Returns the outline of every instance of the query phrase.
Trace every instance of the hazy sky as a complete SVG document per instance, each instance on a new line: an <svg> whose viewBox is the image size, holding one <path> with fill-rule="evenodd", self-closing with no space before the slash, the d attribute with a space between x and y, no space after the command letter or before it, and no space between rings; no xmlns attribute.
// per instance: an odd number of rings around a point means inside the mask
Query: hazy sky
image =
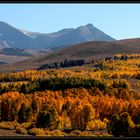
<svg viewBox="0 0 140 140"><path fill-rule="evenodd" d="M109 35L117 39L131 38L135 38L140 37L140 4L0 4L0 21L4 21L19 29L24 29L29 31L40 32L46 33L55 32L64 28L77 28L78 26L85 25L89 23L92 23L93 25Z"/></svg>

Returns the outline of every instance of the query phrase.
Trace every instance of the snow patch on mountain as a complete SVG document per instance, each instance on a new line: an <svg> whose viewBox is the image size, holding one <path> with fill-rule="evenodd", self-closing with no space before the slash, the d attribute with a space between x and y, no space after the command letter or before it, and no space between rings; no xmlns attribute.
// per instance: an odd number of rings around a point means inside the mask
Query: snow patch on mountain
<svg viewBox="0 0 140 140"><path fill-rule="evenodd" d="M36 38L36 36L35 35L31 35L33 34L29 32L24 30L20 30L22 33L32 38Z"/></svg>

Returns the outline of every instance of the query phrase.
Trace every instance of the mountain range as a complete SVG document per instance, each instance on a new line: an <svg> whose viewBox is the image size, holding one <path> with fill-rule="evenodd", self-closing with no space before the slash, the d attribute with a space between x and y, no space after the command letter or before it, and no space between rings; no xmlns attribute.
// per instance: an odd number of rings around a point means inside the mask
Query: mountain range
<svg viewBox="0 0 140 140"><path fill-rule="evenodd" d="M84 42L91 41L107 41L111 42L116 40L95 27L91 24L88 24L84 26L80 26L76 28L77 29L71 28L63 29L57 32L51 33L41 33L31 32L23 30L18 29L12 26L5 22L0 22L0 48L4 48L11 47L9 48L28 49L53 49L65 47L77 44Z"/></svg>

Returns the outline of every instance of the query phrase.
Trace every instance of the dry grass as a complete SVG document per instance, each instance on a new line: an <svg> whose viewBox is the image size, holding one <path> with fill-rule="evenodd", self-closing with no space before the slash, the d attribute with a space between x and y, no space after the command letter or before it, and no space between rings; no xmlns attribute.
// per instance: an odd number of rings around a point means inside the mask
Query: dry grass
<svg viewBox="0 0 140 140"><path fill-rule="evenodd" d="M44 130L40 128L33 128L29 130L28 129L28 134L31 135L42 136L46 136L46 134Z"/></svg>
<svg viewBox="0 0 140 140"><path fill-rule="evenodd" d="M25 128L17 127L16 129L16 133L21 134L27 134L27 130Z"/></svg>
<svg viewBox="0 0 140 140"><path fill-rule="evenodd" d="M13 130L20 127L21 128L26 129L31 126L31 123L24 123L20 124L20 123L13 121L15 122L11 122L7 121L7 122L2 121L1 123L0 121L0 128L2 129Z"/></svg>
<svg viewBox="0 0 140 140"><path fill-rule="evenodd" d="M54 130L50 131L39 128L33 128L29 130L28 129L28 133L29 135L42 136L68 136L66 133L62 132L59 130Z"/></svg>
<svg viewBox="0 0 140 140"><path fill-rule="evenodd" d="M79 136L97 136L91 132L87 131L83 131Z"/></svg>
<svg viewBox="0 0 140 140"><path fill-rule="evenodd" d="M0 123L0 127L1 129L14 130L15 127L14 126L10 126L6 124L2 123Z"/></svg>
<svg viewBox="0 0 140 140"><path fill-rule="evenodd" d="M75 130L73 131L69 134L66 135L71 136L90 136L94 137L103 136L113 136L103 131L98 130L100 131L83 131Z"/></svg>
<svg viewBox="0 0 140 140"><path fill-rule="evenodd" d="M67 136L67 134L66 133L59 130L52 130L54 131L50 131L50 135L53 136Z"/></svg>
<svg viewBox="0 0 140 140"><path fill-rule="evenodd" d="M1 129L14 130L15 128L15 127L19 126L19 123L15 122L0 122L0 127Z"/></svg>
<svg viewBox="0 0 140 140"><path fill-rule="evenodd" d="M68 135L71 136L79 136L83 133L79 130L74 130Z"/></svg>
<svg viewBox="0 0 140 140"><path fill-rule="evenodd" d="M46 136L51 136L51 131L45 130L44 129Z"/></svg>
<svg viewBox="0 0 140 140"><path fill-rule="evenodd" d="M33 128L28 130L28 129L31 125L31 123L24 123L20 124L16 122L0 122L0 128L3 129L14 131L16 132L16 134L30 135L41 136L63 136L61 137L68 136L110 136L107 132L103 131L86 131L74 130L70 133L66 133L61 131L62 130L55 130L49 131L48 129L38 128Z"/></svg>

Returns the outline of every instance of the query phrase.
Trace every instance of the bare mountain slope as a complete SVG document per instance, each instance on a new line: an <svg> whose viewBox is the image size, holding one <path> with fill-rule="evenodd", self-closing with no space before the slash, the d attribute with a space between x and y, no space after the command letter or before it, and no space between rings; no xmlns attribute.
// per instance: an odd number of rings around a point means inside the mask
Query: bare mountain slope
<svg viewBox="0 0 140 140"><path fill-rule="evenodd" d="M133 48L134 49L140 49L140 38L133 38L131 39L127 39L115 41L116 43L129 46Z"/></svg>
<svg viewBox="0 0 140 140"><path fill-rule="evenodd" d="M2 71L11 70L20 70L31 69L35 69L39 67L44 64L49 63L61 61L65 59L82 59L89 60L101 58L105 58L107 56L111 56L117 53L140 53L140 47L138 46L133 47L133 45L128 45L119 43L119 41L112 42L98 41L92 41L90 42L83 43L76 45L75 45L52 52L48 53L45 55L41 57L35 57L31 59L28 59L28 61L25 60L25 61L15 63L11 65L3 64L5 65L0 66L0 70ZM137 42L134 43L137 44Z"/></svg>

